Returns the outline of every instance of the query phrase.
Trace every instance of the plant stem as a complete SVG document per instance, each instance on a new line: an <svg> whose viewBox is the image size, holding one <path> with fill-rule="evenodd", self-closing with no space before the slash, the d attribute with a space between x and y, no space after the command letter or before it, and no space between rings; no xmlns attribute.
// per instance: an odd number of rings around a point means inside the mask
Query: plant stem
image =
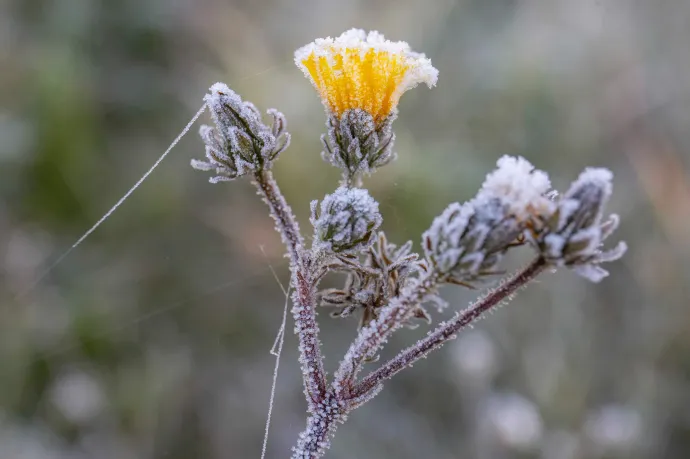
<svg viewBox="0 0 690 459"><path fill-rule="evenodd" d="M431 271L426 274L413 286L405 291L397 298L392 300L390 304L381 310L378 317L361 330L357 337L348 350L335 375L335 380L334 384L344 396L350 398L349 391L364 360L373 356L389 338L393 332L400 328L412 315L416 306L423 302L428 295L435 292L439 279L435 272Z"/></svg>
<svg viewBox="0 0 690 459"><path fill-rule="evenodd" d="M338 401L334 392L330 389L315 411L307 420L307 425L304 431L300 434L296 445L293 449L292 459L316 459L323 456L330 446L330 439L334 433L337 426L344 421L347 411L346 405Z"/></svg>
<svg viewBox="0 0 690 459"><path fill-rule="evenodd" d="M291 263L294 265L298 264L299 256L304 246L304 242L300 232L298 223L294 216L290 207L284 198L271 172L267 170L261 170L254 175L254 183L263 199L269 207L271 216L276 221L276 229L281 236L290 256Z"/></svg>
<svg viewBox="0 0 690 459"><path fill-rule="evenodd" d="M292 312L295 323L295 330L299 340L300 363L303 376L304 389L310 413L314 413L318 406L324 399L326 392L326 380L320 348L318 324L316 320L315 303L316 287L313 279L309 256L304 249L304 242L299 230L298 224L289 206L285 200L271 172L263 170L256 173L254 182L260 194L269 207L271 215L276 223L276 230L280 233L284 243L287 248L291 263L292 284L295 289Z"/></svg>
<svg viewBox="0 0 690 459"><path fill-rule="evenodd" d="M536 277L546 268L546 261L540 256L513 276L504 281L501 285L484 297L478 300L468 308L457 313L454 318L440 325L423 339L406 349L360 381L352 390L352 397L360 397L368 393L403 369L410 366L427 355L431 351L439 348L448 341L455 338L457 331L481 317L485 312L498 305Z"/></svg>

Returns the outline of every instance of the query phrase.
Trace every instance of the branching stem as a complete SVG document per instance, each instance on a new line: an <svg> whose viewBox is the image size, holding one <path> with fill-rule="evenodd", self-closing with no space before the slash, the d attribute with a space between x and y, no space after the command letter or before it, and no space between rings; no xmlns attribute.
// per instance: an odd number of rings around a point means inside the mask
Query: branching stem
<svg viewBox="0 0 690 459"><path fill-rule="evenodd" d="M315 305L316 287L312 274L311 263L307 252L304 248L304 242L300 232L298 224L289 206L285 200L271 172L266 170L261 170L255 174L255 184L260 194L269 207L271 215L276 223L276 230L280 233L288 251L291 263L292 284L295 289L292 312L299 341L300 362L303 375L304 388L310 413L314 413L317 407L324 399L326 392L326 380L319 340L319 328L316 319Z"/></svg>
<svg viewBox="0 0 690 459"><path fill-rule="evenodd" d="M531 281L545 269L547 265L543 257L538 257L524 268L506 280L498 287L486 296L478 300L465 310L459 312L450 320L441 324L437 328L416 344L407 348L395 357L361 380L352 390L352 397L361 397L375 389L386 380L405 368L410 366L434 350L439 348L448 341L454 338L459 330L481 317L485 312L498 305L504 300Z"/></svg>

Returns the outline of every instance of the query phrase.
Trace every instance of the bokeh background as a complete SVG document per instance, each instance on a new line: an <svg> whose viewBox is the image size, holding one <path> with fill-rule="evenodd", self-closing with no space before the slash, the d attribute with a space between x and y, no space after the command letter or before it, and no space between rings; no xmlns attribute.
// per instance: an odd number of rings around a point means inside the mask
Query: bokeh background
<svg viewBox="0 0 690 459"><path fill-rule="evenodd" d="M186 137L147 182L96 232L45 276L45 270L128 189L159 156L200 105L208 86L223 80L262 109L276 107L286 114L294 140L274 171L308 234L308 202L335 188L338 173L318 158L325 117L315 92L292 63L293 50L317 37L337 35L351 27L374 28L427 54L441 73L436 89L415 88L403 97L397 128L399 160L365 182L380 203L389 237L395 241L415 240L449 201L469 199L502 154L522 155L549 173L561 190L586 166L607 166L615 172L615 191L608 210L622 215L619 237L629 241L630 252L610 267L611 276L597 286L567 271L545 276L512 302L412 369L397 376L376 399L353 414L334 439L330 458L690 458L690 53L690 3L684 0L340 0L1 0L0 5L0 459L207 459L259 457L274 362L269 352L281 320L284 297L268 266L273 266L282 282L288 278L279 238L248 180L213 186L188 166L190 158L203 156L203 146L194 133ZM306 420L294 336L287 333L267 457L285 457ZM355 333L356 320L336 320L320 314L327 368L332 371ZM383 358L423 335L426 328L398 333ZM447 288L443 295L458 309L472 300L472 292ZM525 250L508 261L515 267L529 256Z"/></svg>

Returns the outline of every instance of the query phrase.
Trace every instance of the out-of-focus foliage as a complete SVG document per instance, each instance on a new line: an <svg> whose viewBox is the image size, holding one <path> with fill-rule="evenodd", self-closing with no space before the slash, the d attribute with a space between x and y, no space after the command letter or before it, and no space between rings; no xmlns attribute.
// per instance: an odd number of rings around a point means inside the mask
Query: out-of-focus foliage
<svg viewBox="0 0 690 459"><path fill-rule="evenodd" d="M450 201L469 199L501 154L521 155L548 173L562 191L584 166L607 166L616 174L609 210L621 214L620 236L631 246L624 260L608 266L612 276L596 286L566 271L548 276L437 354L387 383L387 389L338 432L329 457L414 458L686 458L690 452L690 106L685 102L690 91L690 5L687 1L457 0L298 1L144 0L3 0L0 11L0 458L223 458L259 456L273 363L268 352L281 319L283 296L268 268L269 261L286 278L280 241L252 188L241 181L215 186L189 168L189 159L203 155L203 143L192 135L182 141L175 152L110 220L36 285L35 281L153 162L200 105L208 86L222 80L262 111L274 106L286 115L293 141L274 169L307 234L308 202L334 190L339 175L319 158L325 115L312 88L292 62L292 50L321 36L336 35L353 26L379 30L426 53L440 71L438 87L410 92L403 98L396 127L398 160L367 181L385 220L383 227L395 244L414 239ZM285 457L306 419L293 336L289 335L281 371L268 457ZM330 372L355 333L356 321L337 321L320 314ZM423 334L426 327L398 333L388 353ZM451 309L464 306L471 295L446 288Z"/></svg>

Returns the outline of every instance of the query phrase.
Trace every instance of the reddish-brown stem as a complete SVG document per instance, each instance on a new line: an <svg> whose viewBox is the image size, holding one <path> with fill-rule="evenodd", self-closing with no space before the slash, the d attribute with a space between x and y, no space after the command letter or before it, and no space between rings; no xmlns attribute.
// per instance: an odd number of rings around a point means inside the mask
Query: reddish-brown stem
<svg viewBox="0 0 690 459"><path fill-rule="evenodd" d="M505 299L532 280L544 270L546 266L544 259L540 257L532 262L523 269L505 281L498 287L483 298L478 300L468 308L456 314L454 318L440 325L415 345L409 347L364 378L354 387L351 393L352 398L362 397L403 369L408 367L427 355L431 351L440 347L455 336L458 331L482 316L485 312L498 305Z"/></svg>
<svg viewBox="0 0 690 459"><path fill-rule="evenodd" d="M361 330L358 336L351 345L335 374L335 384L339 392L349 399L350 386L351 387L364 360L373 356L378 351L394 332L401 327L412 315L416 306L423 302L428 295L433 294L436 290L439 279L437 273L431 271L419 279L418 283L402 293L380 312L378 317Z"/></svg>
<svg viewBox="0 0 690 459"><path fill-rule="evenodd" d="M304 388L310 412L314 412L316 406L323 401L326 391L326 380L320 348L319 337L319 328L316 320L315 303L316 287L312 275L308 255L304 249L304 244L297 221L282 194L270 171L263 170L255 174L255 184L260 194L269 207L271 215L276 223L276 229L281 235L291 260L292 282L295 289L292 312L296 324L295 328L299 341L300 362L303 376Z"/></svg>

